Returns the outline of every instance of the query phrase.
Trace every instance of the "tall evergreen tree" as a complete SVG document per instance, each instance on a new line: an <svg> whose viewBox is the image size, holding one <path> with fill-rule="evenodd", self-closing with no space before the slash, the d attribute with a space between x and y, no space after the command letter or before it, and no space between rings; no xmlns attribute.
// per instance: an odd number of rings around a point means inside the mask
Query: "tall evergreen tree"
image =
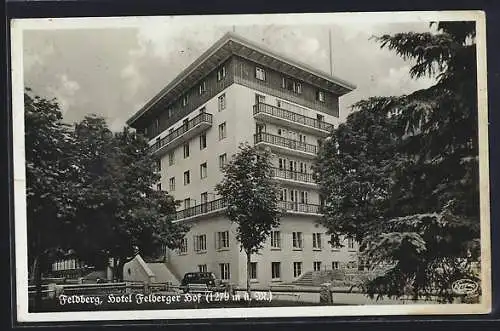
<svg viewBox="0 0 500 331"><path fill-rule="evenodd" d="M427 75L435 76L438 82L432 87L399 97L374 97L354 104L355 110L327 141L317 163L318 180L325 198L324 223L334 233L353 235L361 242L362 255L373 264L384 265L385 271L365 284L369 294L395 296L412 295L414 299L437 294L441 301L452 301L451 285L457 278L474 277L472 266L479 258L479 198L475 26L468 22L437 23L437 33L402 33L374 38L384 47L393 50L405 59L415 61L409 73L415 78Z"/></svg>
<svg viewBox="0 0 500 331"><path fill-rule="evenodd" d="M251 255L259 252L272 229L279 225L280 213L278 202L278 191L272 177L272 166L269 152L260 150L253 146L244 144L240 146L240 150L224 168L224 178L215 188L225 201L227 205L226 213L229 219L238 225L236 237L247 257L247 291L250 296L251 262Z"/></svg>

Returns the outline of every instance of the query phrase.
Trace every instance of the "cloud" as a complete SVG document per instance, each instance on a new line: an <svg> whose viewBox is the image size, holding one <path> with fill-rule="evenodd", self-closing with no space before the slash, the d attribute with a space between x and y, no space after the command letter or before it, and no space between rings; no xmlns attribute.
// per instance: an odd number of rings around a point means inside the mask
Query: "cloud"
<svg viewBox="0 0 500 331"><path fill-rule="evenodd" d="M435 78L424 77L418 78L420 79L411 78L409 74L411 68L410 64L402 67L396 68L390 68L388 74L379 80L379 88L383 91L389 92L393 91L397 91L401 94L408 94L420 89L427 88L435 84L436 82Z"/></svg>
<svg viewBox="0 0 500 331"><path fill-rule="evenodd" d="M64 114L75 102L74 98L76 94L80 89L79 83L73 80L69 79L66 74L58 75L59 81L56 86L51 86L47 88L48 92L54 96L58 101L61 106L61 110Z"/></svg>
<svg viewBox="0 0 500 331"><path fill-rule="evenodd" d="M24 71L27 72L31 71L34 67L39 66L43 66L45 61L47 57L51 56L55 52L53 44L49 43L44 45L44 47L37 48L36 50L32 48L25 49L23 53L23 59Z"/></svg>
<svg viewBox="0 0 500 331"><path fill-rule="evenodd" d="M65 109L64 118L69 122L78 121L88 113L95 113L106 117L113 128L120 128L128 118L172 80L226 32L232 30L232 26L213 24L203 25L192 20L185 21L181 18L143 18L138 28L124 28L24 31L24 46L25 83L42 96L56 96ZM330 70L329 51L329 30L332 37L333 74L357 85L357 89L341 98L341 118L346 114L349 105L364 98L380 95L398 95L426 84L412 80L407 73L409 65L393 52L380 49L378 44L369 38L372 34L391 33L399 31L418 31L429 29L426 22L417 24L345 25L235 25L236 33L286 56L326 72Z"/></svg>

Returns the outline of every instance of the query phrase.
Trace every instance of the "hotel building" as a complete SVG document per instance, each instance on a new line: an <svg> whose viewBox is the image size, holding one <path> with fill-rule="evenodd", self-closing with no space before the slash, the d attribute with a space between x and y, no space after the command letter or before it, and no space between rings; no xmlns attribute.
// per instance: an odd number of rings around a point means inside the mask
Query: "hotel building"
<svg viewBox="0 0 500 331"><path fill-rule="evenodd" d="M225 204L215 191L215 187L222 179L221 167L228 162L243 142L272 150L274 179L280 190L280 205L284 211L280 226L272 232L260 253L253 256L251 268L252 282L259 286L294 282L307 272L344 268L356 261L357 243L346 237L343 247L332 247L325 228L318 224L320 197L311 169L322 141L339 122L339 97L356 88L351 84L281 55L229 32L213 45L142 108L128 120L128 124L149 138L151 151L158 159L161 181L158 188L167 191L181 202L176 215L176 221L189 223L191 229L184 239L182 248L166 252L166 265L172 274L180 278L187 272L198 271L214 272L217 277L233 284L244 285L246 281L246 257L235 237L236 226L224 216Z"/></svg>

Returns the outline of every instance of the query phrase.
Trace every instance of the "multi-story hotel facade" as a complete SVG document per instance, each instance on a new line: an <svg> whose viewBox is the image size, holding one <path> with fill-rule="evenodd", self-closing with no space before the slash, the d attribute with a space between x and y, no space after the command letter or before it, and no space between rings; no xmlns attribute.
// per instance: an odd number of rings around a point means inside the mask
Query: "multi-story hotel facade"
<svg viewBox="0 0 500 331"><path fill-rule="evenodd" d="M308 271L327 270L347 267L357 260L357 244L347 237L342 247L332 247L326 229L318 223L319 217L320 195L312 174L312 166L322 141L339 122L339 97L355 89L353 85L301 63L284 57L229 32L218 41L178 76L129 120L128 124L150 139L151 152L157 157L161 180L157 188L167 191L181 202L176 217L176 222L186 222L190 227L189 233L184 237L182 249L166 251L166 264L172 273L180 278L185 272L200 271L214 272L221 280L242 286L246 281L246 257L235 237L236 226L224 216L224 203L214 188L223 178L222 168L238 150L240 144L245 142L272 151L275 180L280 189L280 205L284 211L279 227L272 232L260 253L253 255L251 268L252 282L259 286L292 282Z"/></svg>

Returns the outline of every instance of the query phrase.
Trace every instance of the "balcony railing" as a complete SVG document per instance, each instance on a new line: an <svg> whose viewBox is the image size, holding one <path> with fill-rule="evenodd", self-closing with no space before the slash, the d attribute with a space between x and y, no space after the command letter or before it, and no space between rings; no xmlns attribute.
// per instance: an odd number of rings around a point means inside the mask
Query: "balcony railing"
<svg viewBox="0 0 500 331"><path fill-rule="evenodd" d="M316 183L313 177L313 174L302 173L300 172L282 169L276 168L272 168L273 174L273 176L277 178L293 180L308 183Z"/></svg>
<svg viewBox="0 0 500 331"><path fill-rule="evenodd" d="M264 113L283 119L304 125L325 131L330 132L334 129L333 125L320 120L302 115L291 111L267 104L263 103L258 103L253 106L253 112L254 116L260 113Z"/></svg>
<svg viewBox="0 0 500 331"><path fill-rule="evenodd" d="M317 154L318 150L318 146L290 139L280 136L262 132L254 135L254 142L255 144L263 142L266 143L287 148L312 154Z"/></svg>
<svg viewBox="0 0 500 331"><path fill-rule="evenodd" d="M297 212L313 214L320 214L320 205L317 205L305 203L301 203L289 201L280 201L279 203L279 207L284 210L290 212Z"/></svg>
<svg viewBox="0 0 500 331"><path fill-rule="evenodd" d="M212 115L208 113L201 113L195 117L175 130L164 137L157 141L152 145L150 147L150 152L154 152L181 136L198 125L202 123L207 123L211 125L212 123Z"/></svg>
<svg viewBox="0 0 500 331"><path fill-rule="evenodd" d="M178 211L175 218L177 220L196 216L205 214L219 210L223 209L227 206L226 202L221 198L216 200L205 203L200 204L193 207Z"/></svg>
<svg viewBox="0 0 500 331"><path fill-rule="evenodd" d="M227 207L227 204L224 199L220 198L209 202L197 205L193 207L182 210L176 212L175 220L179 220L183 219L202 215L221 210ZM320 214L320 206L311 204L303 203L299 203L287 201L279 201L278 204L279 208L286 212L297 212L313 214Z"/></svg>

